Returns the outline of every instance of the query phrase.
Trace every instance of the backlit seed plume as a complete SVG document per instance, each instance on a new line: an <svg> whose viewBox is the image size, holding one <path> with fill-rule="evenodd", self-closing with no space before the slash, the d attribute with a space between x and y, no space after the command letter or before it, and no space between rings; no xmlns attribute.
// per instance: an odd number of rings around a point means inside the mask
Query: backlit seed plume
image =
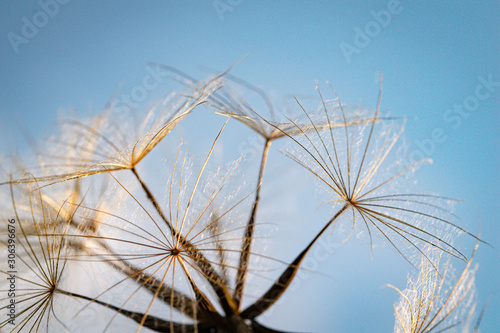
<svg viewBox="0 0 500 333"><path fill-rule="evenodd" d="M426 256L422 256L419 272L417 276L408 278L408 284L406 289L402 291L396 287L388 285L400 294L400 300L394 305L395 317L394 333L402 333L455 332L472 332L471 323L475 309L475 277L477 266L473 267L472 262L473 254L461 273L457 275L450 260L450 256L444 256L443 252L427 245L425 250ZM431 257L439 271L435 270L427 259ZM446 257L444 264L441 257Z"/></svg>
<svg viewBox="0 0 500 333"><path fill-rule="evenodd" d="M65 204L56 209L46 204L47 198L40 190L33 190L37 181L33 178L33 183L24 185L21 189L10 187L12 208L15 213L8 221L9 225L1 233L1 243L3 248L11 250L13 245L14 251L8 252L14 254L11 267L0 271L2 277L0 285L1 296L0 301L0 310L4 313L8 312L11 299L15 299L15 316L13 321L6 315L0 322L0 327L11 332L30 332L49 331L49 327L66 327L64 321L68 319L67 314L57 312L64 312L57 304L56 297L61 297L63 280L67 264L65 258L71 250L68 244L65 235L68 230L71 218L76 211Z"/></svg>
<svg viewBox="0 0 500 333"><path fill-rule="evenodd" d="M400 247L412 247L423 253L422 249L425 244L429 244L463 260L467 259L460 251L437 235L438 230L447 228L469 233L454 222L454 216L446 207L446 202L453 200L430 194L413 193L397 186L398 181L420 164L430 160L426 159L402 167L396 157L396 145L403 132L404 125L397 126L394 122L379 122L381 95L380 89L378 104L370 122L362 126L347 126L352 119L359 119L360 114L347 114L337 97L337 106L332 107L323 103L324 117L322 121L314 120L303 110L314 130L308 133L301 131L301 137L289 136L299 148L287 153L290 157L308 170L329 190L330 198L326 198L326 203L342 205L342 212L349 212L352 229L360 223L367 231L372 245L372 236L376 233L405 257L404 250ZM320 125L329 124L340 117L346 125L342 130L335 131L328 125L326 130L321 130Z"/></svg>
<svg viewBox="0 0 500 333"><path fill-rule="evenodd" d="M114 118L110 102L101 114L95 117L88 123L70 119L64 119L60 121L61 129L60 133L48 139L50 145L43 147L38 156L39 167L35 170L27 168L18 170L18 174L30 173L35 174L37 181L42 184L79 178L95 174L126 169L133 170L140 161L157 146L173 128L197 107L207 102L207 98L218 89L220 83L216 78L198 86L197 91L192 91L190 95L178 94L157 103L142 116L142 122L138 124L130 121L117 123ZM27 176L14 180L19 183L29 182L33 178Z"/></svg>

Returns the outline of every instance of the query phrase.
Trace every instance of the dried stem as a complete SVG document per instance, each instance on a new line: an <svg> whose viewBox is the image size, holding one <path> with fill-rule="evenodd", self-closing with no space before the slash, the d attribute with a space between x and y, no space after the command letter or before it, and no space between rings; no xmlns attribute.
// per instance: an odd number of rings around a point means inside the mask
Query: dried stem
<svg viewBox="0 0 500 333"><path fill-rule="evenodd" d="M234 296L237 308L240 309L242 296L246 279L253 236L257 209L258 207L260 196L260 191L262 183L264 171L269 149L271 144L271 139L266 139L261 162L258 179L258 185L254 202L250 218L246 226L243 240L242 249L240 256L239 268L237 273L236 286Z"/></svg>
<svg viewBox="0 0 500 333"><path fill-rule="evenodd" d="M309 244L296 258L261 298L242 312L241 316L245 318L253 319L261 314L270 307L277 301L290 285L298 270L301 263L305 256L311 248L320 237L336 219L342 215L349 207L349 204L345 204L323 228Z"/></svg>

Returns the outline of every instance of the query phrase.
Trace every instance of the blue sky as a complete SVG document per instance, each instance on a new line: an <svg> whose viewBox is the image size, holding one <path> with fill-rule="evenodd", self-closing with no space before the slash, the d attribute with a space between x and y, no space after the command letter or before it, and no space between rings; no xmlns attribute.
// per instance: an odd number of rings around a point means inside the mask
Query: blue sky
<svg viewBox="0 0 500 333"><path fill-rule="evenodd" d="M122 84L123 89L139 84L146 73L148 61L174 66L198 78L208 74L208 69L223 70L248 53L231 73L278 96L289 94L314 94L315 80L332 82L344 103L375 107L378 90L377 73L384 72L384 88L382 109L398 116L408 116L406 139L413 157L428 156L434 160L434 164L419 171L419 185L431 192L467 200L463 213L467 226L475 229L478 214L482 222L482 232L487 241L500 250L499 195L499 153L500 38L499 29L500 3L496 1L293 1L206 0L202 1L115 1L97 2L73 0L48 9L54 15L39 16L43 6L36 1L0 1L0 136L3 152L8 152L13 143L21 141L19 134L24 127L36 138L49 133L60 109L74 108L79 113L96 113ZM296 323L315 320L312 330L327 332L333 324L338 331L365 332L371 331L359 321L368 319L382 331L393 328L392 293L377 287L397 281L373 281L374 293L367 288L342 299L342 304L327 304L320 294L315 294L314 283L305 287L268 320L276 327L284 325L291 330ZM476 258L480 266L477 276L478 301L481 307L492 292L499 288L500 262L499 252L482 245ZM389 249L382 249L372 261L364 248L353 255L353 272L360 270L366 274L372 266L385 267L404 285L407 267L401 272L383 260ZM492 298L481 327L484 332L493 332L500 312L500 298L499 293ZM40 26L23 37L25 21L41 20ZM331 292L337 296L342 280L334 270L324 270L336 279ZM318 306L296 312L302 296ZM389 301L385 315L377 306L382 296ZM338 250L350 254L356 244ZM25 40L13 40L14 34Z"/></svg>

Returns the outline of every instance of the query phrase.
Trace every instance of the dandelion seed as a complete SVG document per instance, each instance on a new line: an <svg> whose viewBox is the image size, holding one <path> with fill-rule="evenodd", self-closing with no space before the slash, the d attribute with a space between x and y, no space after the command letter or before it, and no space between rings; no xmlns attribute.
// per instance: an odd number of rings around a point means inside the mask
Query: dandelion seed
<svg viewBox="0 0 500 333"><path fill-rule="evenodd" d="M58 294L64 293L62 286L63 274L67 267L67 262L64 258L70 251L66 237L71 219L76 210L67 210L67 201L57 209L45 205L47 198L40 190L22 189L21 194L27 203L21 205L20 198L16 200L13 185L11 185L12 206L15 213L15 228L16 232L14 240L18 251L14 260L16 288L14 290L17 309L14 320L7 319L0 322L0 327L11 330L11 332L29 332L48 331L53 321L58 322L62 327L66 327L65 323L56 312L56 305L54 301ZM0 299L3 304L9 303L0 307L0 310L4 310L10 305L9 298ZM1 270L0 273L9 277L13 276L10 271ZM2 244L7 248L7 242L2 240ZM7 294L4 289L1 294Z"/></svg>
<svg viewBox="0 0 500 333"><path fill-rule="evenodd" d="M391 189L392 193L385 191L399 179L422 163L429 161L425 159L381 179L380 175L394 167L383 162L390 161L389 157L402 133L404 126L395 131L392 126L384 130L378 144L375 148L374 143L377 130L381 98L380 92L376 110L371 122L367 125L368 134L361 128L354 126L344 126L343 135L331 130L321 131L310 117L310 123L315 129L310 133L302 132L302 141L289 136L301 149L302 153L287 153L290 157L311 172L319 181L333 192L336 198L326 202L341 203L343 212L352 211L352 228L359 223L366 227L372 245L372 228L376 231L404 257L407 258L395 242L396 238L421 251L422 244L430 244L462 260L467 259L459 250L436 235L436 230L447 227L472 235L450 220L453 215L439 204L452 199L427 194L409 193ZM338 110L347 125L349 116L345 114L341 102L338 100ZM325 122L330 124L332 116L324 103ZM427 208L438 210L442 214L428 213ZM361 150L359 156L354 155L357 150Z"/></svg>
<svg viewBox="0 0 500 333"><path fill-rule="evenodd" d="M39 153L39 168L43 169L44 175L36 175L37 182L47 184L90 176L96 174L127 169L134 171L137 164L156 147L173 128L198 106L205 103L207 99L218 87L219 83L215 80L206 83L190 96L180 98L165 106L161 101L148 111L140 128L129 128L127 123L117 124L109 114L112 110L107 108L89 124L73 120L62 120L61 124L64 129L63 133L57 137L50 138L51 152L43 151ZM15 183L22 183L31 182L31 177L15 179ZM21 169L19 173L31 172L35 171ZM5 182L0 185L4 185L9 182Z"/></svg>
<svg viewBox="0 0 500 333"><path fill-rule="evenodd" d="M428 245L420 265L420 269L417 278L409 278L407 289L402 291L396 287L388 285L400 294L400 299L394 306L396 320L394 328L394 332L416 333L449 331L452 327L463 332L470 332L470 320L475 310L474 296L475 288L475 274L478 266L472 267L472 259L477 248L477 244L471 258L459 276L454 276L449 254L443 269L439 262L443 252ZM429 257L436 262L436 267L444 271L440 273L429 264Z"/></svg>

